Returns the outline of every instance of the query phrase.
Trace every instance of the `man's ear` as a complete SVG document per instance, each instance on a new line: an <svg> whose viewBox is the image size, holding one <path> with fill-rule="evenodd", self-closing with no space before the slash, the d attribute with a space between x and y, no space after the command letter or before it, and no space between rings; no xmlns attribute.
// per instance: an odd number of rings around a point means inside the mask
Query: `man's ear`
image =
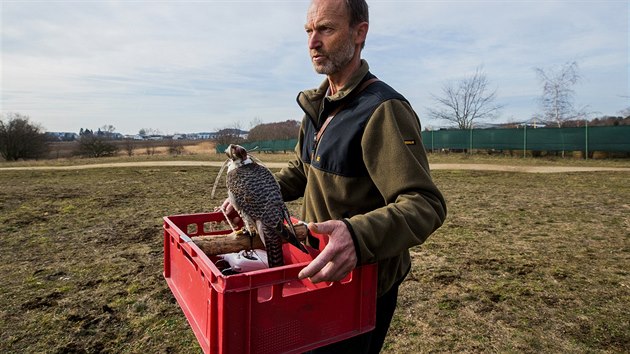
<svg viewBox="0 0 630 354"><path fill-rule="evenodd" d="M369 26L368 22L362 22L358 24L357 24L355 28L355 44L360 44L365 42L366 40L367 35L369 27Z"/></svg>

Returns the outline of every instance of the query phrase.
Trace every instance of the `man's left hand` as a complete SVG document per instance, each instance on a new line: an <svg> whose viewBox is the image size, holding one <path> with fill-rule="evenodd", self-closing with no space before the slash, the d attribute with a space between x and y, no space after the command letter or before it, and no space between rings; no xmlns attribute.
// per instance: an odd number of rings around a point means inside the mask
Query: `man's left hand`
<svg viewBox="0 0 630 354"><path fill-rule="evenodd" d="M308 278L314 283L325 281L338 281L346 277L357 265L357 257L352 237L345 223L338 220L330 220L320 223L309 223L308 227L313 233L329 234L329 242L322 251L309 265L302 269L298 276L301 279Z"/></svg>

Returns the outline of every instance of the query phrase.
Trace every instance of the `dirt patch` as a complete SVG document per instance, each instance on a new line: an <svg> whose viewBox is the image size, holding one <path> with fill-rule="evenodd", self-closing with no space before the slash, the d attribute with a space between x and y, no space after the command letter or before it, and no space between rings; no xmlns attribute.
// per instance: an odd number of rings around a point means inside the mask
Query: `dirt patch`
<svg viewBox="0 0 630 354"><path fill-rule="evenodd" d="M594 172L598 171L623 172L630 172L630 168L618 167L592 166L538 166L516 165L480 164L461 164L441 163L431 164L431 170L464 170L487 171L515 172L524 173L557 173L580 172Z"/></svg>

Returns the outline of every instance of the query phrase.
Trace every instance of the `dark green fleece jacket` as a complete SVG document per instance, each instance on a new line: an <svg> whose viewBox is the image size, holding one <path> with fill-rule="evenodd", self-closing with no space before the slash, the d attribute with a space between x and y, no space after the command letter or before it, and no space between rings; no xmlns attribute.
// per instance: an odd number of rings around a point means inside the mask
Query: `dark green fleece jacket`
<svg viewBox="0 0 630 354"><path fill-rule="evenodd" d="M300 92L296 100L305 113L301 126L295 159L275 175L280 185L284 199L288 201L303 197L302 218L308 222L321 222L332 219L345 221L354 239L359 264L379 263L378 296L382 295L405 276L411 265L409 249L424 242L429 235L441 226L446 216L446 205L442 195L432 180L426 155L421 138L421 129L419 119L405 98L382 81L374 82L360 92L354 91L363 82L373 77L365 60L345 88L333 95L325 97L328 87L327 79L319 88ZM316 144L314 138L326 119L340 104L341 108L334 116Z"/></svg>

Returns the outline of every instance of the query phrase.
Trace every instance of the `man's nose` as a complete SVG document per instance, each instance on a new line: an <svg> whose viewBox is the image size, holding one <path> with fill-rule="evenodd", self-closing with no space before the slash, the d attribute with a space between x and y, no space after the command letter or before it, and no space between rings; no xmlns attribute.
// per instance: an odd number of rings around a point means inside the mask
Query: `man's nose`
<svg viewBox="0 0 630 354"><path fill-rule="evenodd" d="M308 48L311 49L316 49L320 47L321 47L321 40L319 34L315 31L313 31L310 35L308 39Z"/></svg>

